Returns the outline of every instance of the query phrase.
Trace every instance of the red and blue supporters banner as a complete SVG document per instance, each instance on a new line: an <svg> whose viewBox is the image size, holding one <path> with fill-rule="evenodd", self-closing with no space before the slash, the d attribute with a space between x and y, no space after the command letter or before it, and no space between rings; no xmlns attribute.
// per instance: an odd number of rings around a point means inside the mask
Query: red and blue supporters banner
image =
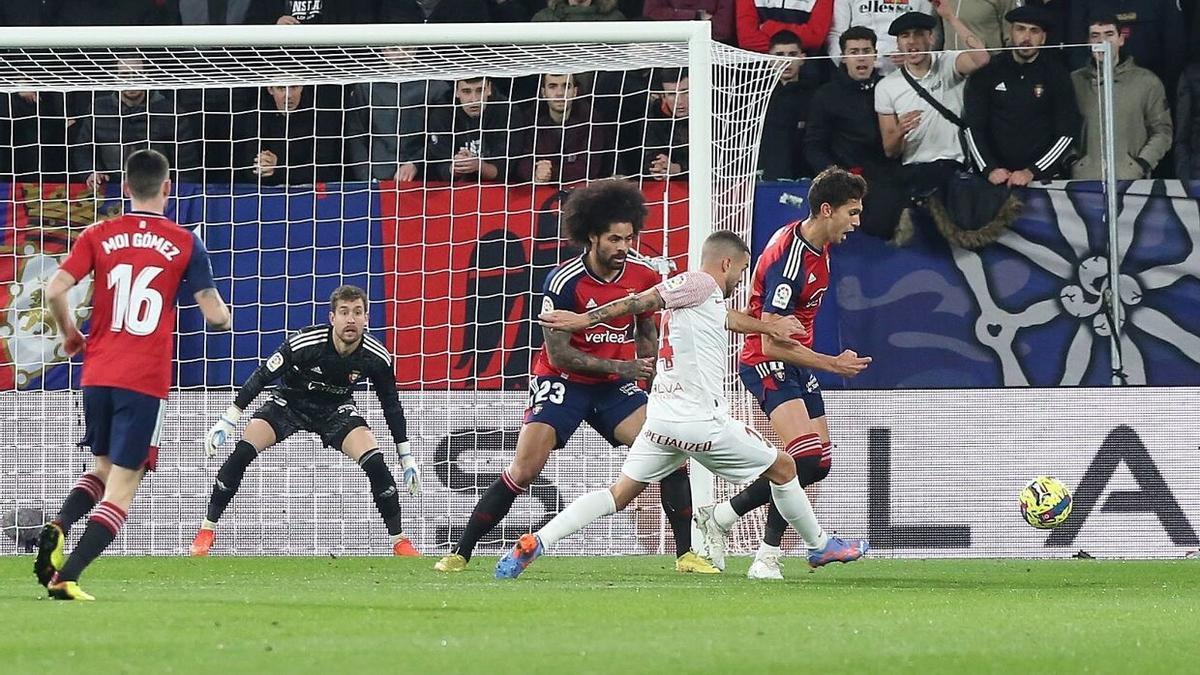
<svg viewBox="0 0 1200 675"><path fill-rule="evenodd" d="M382 311L383 290L378 221L371 216L378 211L378 197L364 183L280 188L249 186L208 186L201 198L181 197L176 218L181 225L197 228L210 254L216 286L233 309L233 333L204 333L201 313L193 309L180 311L177 344L179 366L177 381L178 386L237 386L295 330L328 321L328 297L337 286L351 283L367 291L377 333L386 332ZM191 298L181 298L180 307L194 305Z"/></svg>
<svg viewBox="0 0 1200 675"><path fill-rule="evenodd" d="M352 283L368 289L372 329L393 349L399 386L411 389L524 389L531 355L542 337L532 319L546 274L576 252L560 235L559 204L570 193L547 187L393 185L286 188L178 186L167 215L199 232L210 250L217 286L234 310L234 333L206 332L188 297L180 300L177 385L227 388L240 383L292 331L327 319L326 298L338 284ZM1024 215L996 242L975 253L951 247L925 222L912 245L899 249L857 232L833 251L831 289L816 321L816 348L829 354L848 348L875 358L870 368L851 382L825 376L826 387L895 388L1109 385L1112 379L1109 331L1103 306L1109 250L1102 192L1096 183L1074 182L1024 189ZM1120 375L1129 384L1200 385L1200 184L1185 186L1176 180L1123 183L1119 197L1122 268L1119 296L1125 308ZM0 389L65 389L77 383L78 370L68 363L43 299L44 286L75 238L90 223L122 212L115 184L99 199L83 186L2 184L0 193ZM644 187L652 210L638 246L644 255L668 257L682 270L687 244L686 187L655 182ZM806 183L759 185L756 198L754 245L757 252L777 227L806 215ZM91 282L84 280L70 298L85 326Z"/></svg>
<svg viewBox="0 0 1200 675"><path fill-rule="evenodd" d="M545 278L560 262L580 253L561 235L558 206L571 192L545 186L510 188L498 185L451 187L411 187L403 184L397 189L384 189L381 198L386 269L391 273L388 285L388 322L394 329L397 378L400 388L457 389L526 389L531 352L541 346L541 330L533 323ZM650 213L636 246L645 257L667 257L681 270L686 268L687 232L687 193L685 184L656 182L643 186Z"/></svg>
<svg viewBox="0 0 1200 675"><path fill-rule="evenodd" d="M78 380L79 373L63 352L56 325L44 301L44 287L66 255L71 243L90 223L122 213L121 199L95 196L85 185L41 184L20 184L0 184L0 312L0 391L16 389L61 389ZM86 325L92 283L88 278L75 287L70 296L72 305L79 308L75 318L79 324Z"/></svg>
<svg viewBox="0 0 1200 675"><path fill-rule="evenodd" d="M166 214L184 226L198 230L209 251L216 285L233 310L234 333L207 332L191 298L179 298L176 386L226 387L241 383L292 331L327 320L327 298L335 287L346 282L365 288L373 304L382 310L383 290L379 240L378 197L364 185L273 188L183 185L177 185ZM69 243L91 223L123 213L117 185L105 185L106 193L98 198L85 185L2 186L3 229L0 243L0 306L4 311L0 334L0 389L60 389L78 385L79 368L69 366L41 293L69 249ZM72 305L80 308L77 319L85 329L91 285L88 278L72 292Z"/></svg>
<svg viewBox="0 0 1200 675"><path fill-rule="evenodd" d="M1108 230L1104 220L1105 196L1096 182L1065 182L1020 191L1025 208L1020 219L998 241L977 252L950 247L929 222L918 221L916 241L904 249L856 232L832 252L831 287L816 322L816 348L829 354L847 348L875 358L869 369L851 381L821 374L827 387L906 388L1109 385L1113 378L1109 327L1103 303L1108 281ZM1184 185L1178 181L1139 181L1121 184L1118 202L1122 275L1118 287L1125 314L1121 343L1121 375L1128 384L1200 385L1200 184ZM807 206L793 206L806 195L807 183L761 185L756 196L755 251L761 250L772 232L784 223L807 215Z"/></svg>

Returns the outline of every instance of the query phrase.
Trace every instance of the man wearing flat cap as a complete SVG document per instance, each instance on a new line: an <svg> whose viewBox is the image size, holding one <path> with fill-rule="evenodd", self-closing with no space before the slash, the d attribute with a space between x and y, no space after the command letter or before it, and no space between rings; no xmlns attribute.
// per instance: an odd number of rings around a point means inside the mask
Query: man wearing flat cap
<svg viewBox="0 0 1200 675"><path fill-rule="evenodd" d="M1052 25L1052 16L1040 7L1024 6L1008 12L1004 17L1010 27L1008 40L1016 49L998 54L968 81L964 97L965 117L969 127L966 142L970 162L994 185L1024 186L1035 180L1049 180L1063 173L1064 159L1079 132L1080 118L1069 73L1059 60L1040 50Z"/></svg>
<svg viewBox="0 0 1200 675"><path fill-rule="evenodd" d="M935 18L919 12L909 12L898 17L890 26L889 33L896 36L898 49L905 56L901 68L882 79L875 89L875 105L885 153L890 158L900 158L902 164L895 178L896 184L908 187L915 194L927 193L941 187L961 166L965 159L959 135L959 125L940 112L925 96L934 99L955 116L962 116L964 84L968 76L988 63L989 55L983 43L955 14L950 2L934 0L934 6L943 23L954 31L968 51L931 53L934 43L933 30L937 23ZM898 215L908 196L897 194L895 203L886 206Z"/></svg>

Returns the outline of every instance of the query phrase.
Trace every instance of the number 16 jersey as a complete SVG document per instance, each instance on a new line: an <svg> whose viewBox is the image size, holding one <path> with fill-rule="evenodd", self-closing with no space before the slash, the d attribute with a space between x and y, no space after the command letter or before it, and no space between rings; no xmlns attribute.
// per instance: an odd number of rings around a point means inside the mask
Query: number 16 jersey
<svg viewBox="0 0 1200 675"><path fill-rule="evenodd" d="M91 317L84 357L82 386L115 387L165 399L170 388L176 301L182 290L190 295L213 286L211 269L206 249L198 236L159 214L132 210L126 215L91 225L77 240L61 269L79 280L89 273L94 273Z"/></svg>

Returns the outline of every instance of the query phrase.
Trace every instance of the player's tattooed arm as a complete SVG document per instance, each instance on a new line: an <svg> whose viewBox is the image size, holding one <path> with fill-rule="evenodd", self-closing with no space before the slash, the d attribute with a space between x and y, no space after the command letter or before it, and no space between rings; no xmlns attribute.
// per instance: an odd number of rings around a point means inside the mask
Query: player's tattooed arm
<svg viewBox="0 0 1200 675"><path fill-rule="evenodd" d="M659 333L659 328L652 315L639 316L636 325L636 336L635 340L637 356L641 359L647 358L653 360L657 360ZM653 372L647 379L648 384L652 385L653 379Z"/></svg>
<svg viewBox="0 0 1200 675"><path fill-rule="evenodd" d="M659 328L652 315L640 316L636 322L636 335L635 340L637 357L643 357L656 358L658 350Z"/></svg>
<svg viewBox="0 0 1200 675"><path fill-rule="evenodd" d="M616 374L627 379L641 379L653 372L653 359L636 359L632 361L624 361L600 358L582 351L570 345L571 332L544 327L543 332L547 354L552 365L561 370L583 374Z"/></svg>
<svg viewBox="0 0 1200 675"><path fill-rule="evenodd" d="M665 304L656 287L638 294L614 301L583 314L562 310L554 310L543 312L538 317L541 325L547 329L552 329L569 333L578 332L592 326L625 316L642 314L662 309Z"/></svg>
<svg viewBox="0 0 1200 675"><path fill-rule="evenodd" d="M194 297L209 327L215 330L231 330L231 314L226 304L217 289L209 287L196 292Z"/></svg>
<svg viewBox="0 0 1200 675"><path fill-rule="evenodd" d="M589 311L587 315L591 325L596 325L620 317L632 315L637 315L660 310L665 306L663 299L656 286L655 287L634 295L615 301ZM657 328L654 329L655 345L657 342ZM643 355L639 347L639 356ZM639 322L639 334L641 326Z"/></svg>

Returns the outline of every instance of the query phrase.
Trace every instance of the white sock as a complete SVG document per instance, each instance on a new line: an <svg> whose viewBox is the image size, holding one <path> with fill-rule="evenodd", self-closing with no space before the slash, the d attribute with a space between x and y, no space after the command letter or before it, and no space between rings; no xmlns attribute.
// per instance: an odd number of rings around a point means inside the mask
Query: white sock
<svg viewBox="0 0 1200 675"><path fill-rule="evenodd" d="M736 512L728 501L718 504L714 509L714 522L723 530L728 532L740 517Z"/></svg>
<svg viewBox="0 0 1200 675"><path fill-rule="evenodd" d="M399 541L408 538L404 533L399 533L397 534L390 535L390 542L393 546Z"/></svg>
<svg viewBox="0 0 1200 675"><path fill-rule="evenodd" d="M212 530L216 531L217 523L209 520L206 517L202 522L201 529Z"/></svg>
<svg viewBox="0 0 1200 675"><path fill-rule="evenodd" d="M598 519L616 513L615 499L607 488L585 494L574 501L536 533L544 546L548 548L563 539L577 532Z"/></svg>
<svg viewBox="0 0 1200 675"><path fill-rule="evenodd" d="M768 554L773 554L777 556L782 556L782 552L781 547L773 546L762 541L756 554L756 559Z"/></svg>
<svg viewBox="0 0 1200 675"><path fill-rule="evenodd" d="M800 535L809 549L823 549L829 538L817 521L811 505L804 491L795 477L787 483L782 485L771 484L772 498L780 513Z"/></svg>

